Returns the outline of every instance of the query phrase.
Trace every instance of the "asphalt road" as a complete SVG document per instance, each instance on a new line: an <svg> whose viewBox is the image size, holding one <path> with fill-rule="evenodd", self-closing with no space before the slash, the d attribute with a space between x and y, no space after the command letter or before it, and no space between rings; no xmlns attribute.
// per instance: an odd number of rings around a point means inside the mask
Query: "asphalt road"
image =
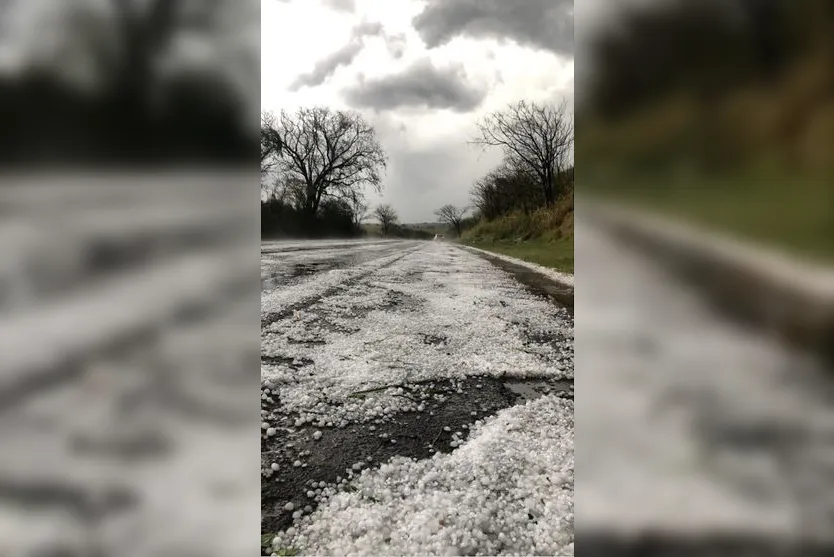
<svg viewBox="0 0 834 557"><path fill-rule="evenodd" d="M829 371L806 355L790 352L768 337L728 320L720 308L706 304L703 298L654 261L624 245L580 214L576 231L577 272L582 281L574 302L580 330L576 340L580 410L577 416L577 544L589 554L616 554L651 550L654 554L731 555L746 547L758 555L802 554L821 547L830 552L834 518L834 392Z"/></svg>
<svg viewBox="0 0 834 557"><path fill-rule="evenodd" d="M446 242L370 241L263 242L262 247L262 493L264 534L280 534L275 550L293 547L305 553L330 554L341 551L378 554L453 551L497 553L565 551L572 544L572 450L573 316L534 284L527 284L478 255ZM455 513L456 505L469 498L503 509L496 515L466 522ZM392 503L378 479L384 474L422 488ZM466 454L468 462L483 462L484 483L461 482L457 475L468 467L449 464ZM526 403L539 403L537 414L547 425L536 425L513 408ZM341 498L358 491L368 496L351 504L351 516L343 514ZM432 512L441 522L422 531L417 515ZM506 433L506 422L523 421L513 435ZM517 485L501 490L503 478L517 478ZM460 491L460 499L446 500L447 494ZM503 469L505 477L487 480ZM326 529L340 523L338 532Z"/></svg>
<svg viewBox="0 0 834 557"><path fill-rule="evenodd" d="M258 328L256 286L257 260L252 251L260 235L252 216L257 190L247 199L234 184L253 183L250 175L126 176L114 175L8 180L0 196L3 255L0 270L0 555L126 556L175 555L249 556L256 554L259 492L256 433Z"/></svg>

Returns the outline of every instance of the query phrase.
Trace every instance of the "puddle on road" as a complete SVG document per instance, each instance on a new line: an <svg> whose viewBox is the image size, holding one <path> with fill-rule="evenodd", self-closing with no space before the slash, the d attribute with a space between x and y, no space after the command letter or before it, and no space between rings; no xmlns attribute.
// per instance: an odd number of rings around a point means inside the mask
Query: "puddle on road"
<svg viewBox="0 0 834 557"><path fill-rule="evenodd" d="M563 393L571 398L573 395L574 382L570 379L559 379L557 380L527 380L505 381L503 384L504 387L519 397L524 401L530 401L545 395L557 393Z"/></svg>

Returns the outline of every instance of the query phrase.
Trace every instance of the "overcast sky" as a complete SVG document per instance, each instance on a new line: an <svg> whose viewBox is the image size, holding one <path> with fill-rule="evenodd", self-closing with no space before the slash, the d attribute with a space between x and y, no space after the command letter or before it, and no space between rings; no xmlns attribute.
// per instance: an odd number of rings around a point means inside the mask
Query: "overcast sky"
<svg viewBox="0 0 834 557"><path fill-rule="evenodd" d="M373 123L389 158L383 195L368 195L373 205L384 201L394 206L403 222L434 221L433 210L444 204L468 205L471 184L500 162L500 152L483 152L465 143L473 134L476 121L485 114L520 99L538 101L567 99L573 105L574 69L573 0L262 0L261 19L261 109L273 111L318 105L357 110Z"/></svg>

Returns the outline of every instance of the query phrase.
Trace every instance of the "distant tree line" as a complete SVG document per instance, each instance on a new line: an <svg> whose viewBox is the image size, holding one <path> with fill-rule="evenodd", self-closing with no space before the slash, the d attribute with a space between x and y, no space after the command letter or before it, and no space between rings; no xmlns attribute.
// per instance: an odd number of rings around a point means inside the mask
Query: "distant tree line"
<svg viewBox="0 0 834 557"><path fill-rule="evenodd" d="M817 47L831 48L834 19L834 3L826 0L740 0L733 2L718 0L684 0L635 6L624 9L616 29L597 33L590 42L589 63L593 70L593 76L582 102L605 116L614 117L640 108L676 90L691 91L705 99L715 98L735 90L740 86L754 86L773 81Z"/></svg>
<svg viewBox="0 0 834 557"><path fill-rule="evenodd" d="M350 206L342 200L334 199L325 199L320 205L313 217L305 213L303 206L295 205L283 192L262 201L261 210L262 236L267 237L347 237L361 235L361 229Z"/></svg>
<svg viewBox="0 0 834 557"><path fill-rule="evenodd" d="M427 231L406 226L399 223L399 217L395 209L390 204L383 204L376 207L371 216L380 225L380 233L382 237L393 238L416 239L430 239L434 236Z"/></svg>

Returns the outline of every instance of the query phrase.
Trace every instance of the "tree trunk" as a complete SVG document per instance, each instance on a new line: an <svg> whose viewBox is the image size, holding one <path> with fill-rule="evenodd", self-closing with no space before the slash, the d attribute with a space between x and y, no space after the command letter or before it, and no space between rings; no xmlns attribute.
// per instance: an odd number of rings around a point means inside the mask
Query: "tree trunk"
<svg viewBox="0 0 834 557"><path fill-rule="evenodd" d="M548 169L545 169L544 174L544 183L543 185L544 189L543 191L545 199L545 202L548 207L554 205L553 178L552 172Z"/></svg>

